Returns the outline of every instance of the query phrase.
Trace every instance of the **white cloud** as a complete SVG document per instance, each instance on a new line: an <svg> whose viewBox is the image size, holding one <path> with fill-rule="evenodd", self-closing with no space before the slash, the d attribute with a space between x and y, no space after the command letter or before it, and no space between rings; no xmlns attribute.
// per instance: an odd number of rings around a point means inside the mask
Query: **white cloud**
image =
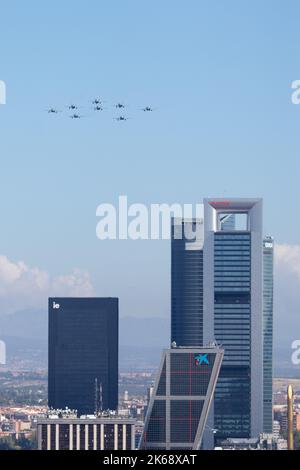
<svg viewBox="0 0 300 470"><path fill-rule="evenodd" d="M47 297L52 296L94 296L95 292L88 273L79 269L74 269L70 274L62 274L52 277L46 271L36 267L32 267L21 261L13 262L5 256L0 256L0 315L30 308L47 308ZM300 245L275 244L274 300L274 331L277 341L284 339L300 339Z"/></svg>
<svg viewBox="0 0 300 470"><path fill-rule="evenodd" d="M279 338L287 338L294 339L300 337L300 245L279 244L275 245L274 300L274 318L275 336Z"/></svg>
<svg viewBox="0 0 300 470"><path fill-rule="evenodd" d="M37 267L31 267L25 264L23 261L13 262L3 255L0 258L0 315L14 312L18 310L46 307L48 296L90 296L94 295L94 290L88 273L79 269L75 269L69 274L52 277L45 271Z"/></svg>
<svg viewBox="0 0 300 470"><path fill-rule="evenodd" d="M291 274L295 274L300 281L300 245L294 245L282 244L280 245L275 245L275 267L277 267L278 273L282 272Z"/></svg>

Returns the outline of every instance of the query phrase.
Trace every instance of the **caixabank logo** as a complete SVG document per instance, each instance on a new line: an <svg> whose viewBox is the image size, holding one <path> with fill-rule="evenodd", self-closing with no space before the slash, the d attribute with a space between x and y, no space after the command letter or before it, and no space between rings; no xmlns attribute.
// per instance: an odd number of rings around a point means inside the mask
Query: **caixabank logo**
<svg viewBox="0 0 300 470"><path fill-rule="evenodd" d="M2 80L0 80L0 105L5 105L6 103L6 85L4 81Z"/></svg>
<svg viewBox="0 0 300 470"><path fill-rule="evenodd" d="M195 355L195 365L198 366L205 365L209 365L208 353L205 354L199 354Z"/></svg>

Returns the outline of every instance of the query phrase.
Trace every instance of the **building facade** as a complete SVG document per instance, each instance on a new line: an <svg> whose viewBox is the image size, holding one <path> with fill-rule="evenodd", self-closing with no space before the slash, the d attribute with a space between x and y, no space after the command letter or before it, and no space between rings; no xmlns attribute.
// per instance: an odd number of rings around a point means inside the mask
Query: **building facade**
<svg viewBox="0 0 300 470"><path fill-rule="evenodd" d="M273 269L274 247L274 242L272 237L265 237L263 241L263 425L264 433L273 433Z"/></svg>
<svg viewBox="0 0 300 470"><path fill-rule="evenodd" d="M262 199L204 199L205 236L204 243L204 341L214 338L225 350L223 363L216 389L213 412L214 416L214 426L217 430L216 439L257 437L263 430L263 332L262 314L263 306ZM245 225L234 230L221 230L220 218L224 215L244 216Z"/></svg>
<svg viewBox="0 0 300 470"><path fill-rule="evenodd" d="M196 450L200 448L208 414L212 400L223 357L223 350L215 347L205 348L173 348L164 351L155 384L146 415L145 425L140 444L140 449L161 449L168 450L185 449Z"/></svg>
<svg viewBox="0 0 300 470"><path fill-rule="evenodd" d="M209 425L218 430L215 436L215 442L229 438L257 438L261 432L270 433L272 428L272 405L273 279L273 240L269 238L263 240L262 219L262 199L205 199L202 223L202 234L192 243L186 234L180 239L182 227L188 226L187 234L194 232L199 219L172 219L172 262L171 285L172 319L171 342L175 341L178 346L202 346L212 341L222 345L225 351L224 359L208 421ZM205 441L210 449L214 445L211 433L210 439ZM179 235L175 238L176 230Z"/></svg>
<svg viewBox="0 0 300 470"><path fill-rule="evenodd" d="M39 419L37 424L38 446L39 450L135 450L135 420L116 417L95 417L93 418L51 418Z"/></svg>
<svg viewBox="0 0 300 470"><path fill-rule="evenodd" d="M171 266L171 342L175 342L179 346L203 346L203 237L204 233L203 228L203 219L187 219L183 220L174 218L172 221Z"/></svg>
<svg viewBox="0 0 300 470"><path fill-rule="evenodd" d="M107 409L116 410L118 405L118 299L114 298L49 298L49 325L48 400L49 407L58 408L69 408L77 410L79 416L89 414Z"/></svg>

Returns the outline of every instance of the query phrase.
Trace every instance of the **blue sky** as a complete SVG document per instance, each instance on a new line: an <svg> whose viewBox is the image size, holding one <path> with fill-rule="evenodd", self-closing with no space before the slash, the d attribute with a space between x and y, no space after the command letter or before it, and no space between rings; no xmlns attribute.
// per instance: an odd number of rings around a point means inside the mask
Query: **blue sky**
<svg viewBox="0 0 300 470"><path fill-rule="evenodd" d="M95 235L97 205L102 202L116 203L119 194L128 194L129 202L154 203L164 202L197 203L205 196L263 196L265 204L265 232L274 236L278 243L299 244L300 220L298 216L300 106L291 105L291 81L300 78L299 31L300 4L296 1L172 1L111 0L107 1L19 1L1 2L0 55L0 78L7 84L7 105L0 107L0 172L1 252L14 262L22 259L28 266L36 266L54 276L69 272L75 267L89 271L97 295L120 295L122 315L169 315L170 247L168 241L100 242ZM66 113L50 117L45 111L50 105L62 109L72 101L81 105L86 118L78 122L67 118ZM127 113L131 119L125 123L114 122L112 104L121 100L129 105ZM90 100L98 95L107 101L103 115L95 117L90 108ZM147 104L157 110L146 115L137 109Z"/></svg>

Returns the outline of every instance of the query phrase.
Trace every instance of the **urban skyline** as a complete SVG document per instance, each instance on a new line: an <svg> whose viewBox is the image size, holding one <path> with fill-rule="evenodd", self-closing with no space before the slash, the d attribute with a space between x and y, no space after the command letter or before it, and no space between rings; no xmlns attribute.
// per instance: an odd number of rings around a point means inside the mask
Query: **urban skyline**
<svg viewBox="0 0 300 470"><path fill-rule="evenodd" d="M173 450L242 449L271 450L300 449L300 245L296 195L299 171L300 60L298 55L300 3L294 0L213 1L191 0L187 5L177 0L145 3L138 0L71 2L29 0L1 5L0 132L2 226L0 260L0 450L136 450Z"/></svg>
<svg viewBox="0 0 300 470"><path fill-rule="evenodd" d="M262 199L205 199L204 204L204 219L184 220L172 219L172 265L171 344L174 349L169 352L184 354L184 347L202 347L214 341L225 346L225 359L219 379L215 376L213 388L209 391L209 402L212 406L210 412L207 404L202 430L194 428L194 443L181 444L188 448L199 448L204 433L204 449L212 449L219 442L234 438L255 438L265 432L273 433L273 389L272 385L273 369L272 352L273 286L273 265L269 257L273 252L273 239L263 237ZM85 386L85 368L89 365L85 357L94 358L89 367L95 368L96 355L91 355L93 344L98 348L101 342L99 335L89 322L89 310L107 299L57 299L49 298L49 370L53 378L49 374L49 405L55 408L76 408L79 414L98 414L98 408L95 404L98 390L94 389L94 372L89 379L89 386ZM165 357L159 371L160 376L147 411L144 444L153 448L173 448L180 435L173 439L176 423L172 421L172 407L176 402L170 401L170 393L179 400L181 386L168 378L171 357L179 357L171 355ZM182 256L190 252L202 252L202 257L192 258L193 264L182 262ZM164 413L165 425L161 418L163 401L155 400L156 394L169 396ZM75 340L75 361L63 357ZM192 406L189 419L195 427L200 418ZM114 334L118 339L118 330L109 335L107 330L102 339L103 344L110 336L110 344L114 343ZM76 406L84 396L91 396L89 407ZM107 404L106 375L97 376L96 385L103 382ZM59 400L52 399L54 387L61 391ZM193 310L193 304L195 297L203 309ZM208 417L208 428L216 428L216 436L204 428ZM90 345L83 339L96 334L94 342ZM77 400L69 403L70 389L75 393ZM61 356L53 349L56 343L63 348ZM68 321L64 320L65 303L69 308ZM190 290L190 282L195 280L194 273L198 274L194 288ZM180 260L178 264L178 250L173 250L180 241ZM80 305L82 309L80 323L76 315ZM77 336L71 335L77 322ZM67 366L59 373L62 360ZM75 364L75 369L67 367L70 362ZM161 383L169 388L163 392ZM117 405L105 408L116 409ZM243 221L236 222L242 215ZM182 275L178 280L177 271ZM50 360L55 356L55 363ZM192 315L189 308L192 304ZM84 329L89 333L85 336Z"/></svg>
<svg viewBox="0 0 300 470"><path fill-rule="evenodd" d="M0 262L4 280L0 302L1 315L23 309L46 308L45 298L57 294L52 285L60 284L60 295L75 295L117 296L122 300L124 315L168 317L169 288L168 275L169 250L166 242L149 243L146 250L139 244L129 243L125 251L122 243L100 242L95 236L95 208L104 200L116 204L117 194L127 194L129 201L142 203L187 201L194 203L206 196L262 196L265 202L265 233L272 233L276 241L275 263L277 290L275 317L275 340L279 345L283 338L292 343L295 326L300 327L298 316L299 221L292 211L298 171L297 144L299 107L291 103L292 83L297 77L297 41L298 29L295 18L300 5L292 0L289 13L284 5L257 1L248 6L233 2L232 11L220 5L215 8L192 1L190 9L168 0L162 5L143 7L133 0L129 7L119 6L118 15L112 5L101 6L93 0L89 11L82 5L72 9L73 21L69 21L70 9L56 0L42 10L30 1L16 12L9 4L2 6L1 13L6 20L1 31L2 57L0 78L6 83L6 104L0 106L3 208L2 256ZM64 125L45 111L52 105L64 110L72 103L85 105L99 96L111 106L120 101L136 109L143 103L152 105L157 110L141 119L133 119L122 127L89 118L74 123L70 118ZM149 42L147 25L148 17L156 26L156 36ZM117 275L111 268L110 259L117 260L121 255L123 260ZM188 184L182 184L182 161L187 161ZM133 283L140 294L134 302L128 292ZM15 216L19 211L21 193L27 214ZM147 289L152 291L146 309L142 308ZM47 33L60 16L55 36ZM14 24L23 41L11 33L10 22ZM283 17L286 21L285 35L278 35ZM27 26L44 22L50 27L34 29ZM158 270L156 261L165 259L165 268ZM107 268L105 277L98 268L101 261ZM216 93L222 82L227 93ZM145 274L139 260L149 268ZM55 57L61 68L57 75ZM169 11L174 13L173 21L169 21ZM77 33L86 30L84 39ZM20 275L9 277L12 270ZM185 34L177 36L183 26ZM114 281L117 292L110 288ZM247 164L247 174L241 171ZM272 16L272 21L261 21ZM80 110L85 115L89 108Z"/></svg>
<svg viewBox="0 0 300 470"><path fill-rule="evenodd" d="M273 277L273 238L263 236L263 227L262 199L204 199L204 219L170 219L172 238L171 246L172 254L171 274L172 284L171 321L172 329L170 341L174 353L185 352L183 348L204 347L214 341L225 347L225 359L218 382L216 376L209 396L210 412L207 407L202 430L197 431L198 441L188 445L198 449L204 432L204 448L210 449L225 439L240 438L255 438L264 432L272 433L273 426L272 391L273 363L272 359ZM118 313L118 299L84 298L49 298L49 408L76 409L79 415L96 415L104 409L117 410L117 398L112 396L117 389L117 355L107 350L113 347L118 351L118 320L112 330L107 327ZM165 437L160 434L161 418L151 424L153 436L161 436L159 441L165 441L166 448L173 446L171 436L173 432L172 415L165 411ZM216 436L205 430L205 424L208 417L208 428L216 428ZM153 411L152 400L146 418L146 424ZM195 424L201 419L192 413L190 419ZM159 374L169 365L165 358ZM165 377L162 382L170 385L170 380ZM106 361L115 356L115 363ZM212 393L216 386L216 393L214 399ZM98 392L101 396L98 408ZM193 258L186 257L191 251Z"/></svg>

